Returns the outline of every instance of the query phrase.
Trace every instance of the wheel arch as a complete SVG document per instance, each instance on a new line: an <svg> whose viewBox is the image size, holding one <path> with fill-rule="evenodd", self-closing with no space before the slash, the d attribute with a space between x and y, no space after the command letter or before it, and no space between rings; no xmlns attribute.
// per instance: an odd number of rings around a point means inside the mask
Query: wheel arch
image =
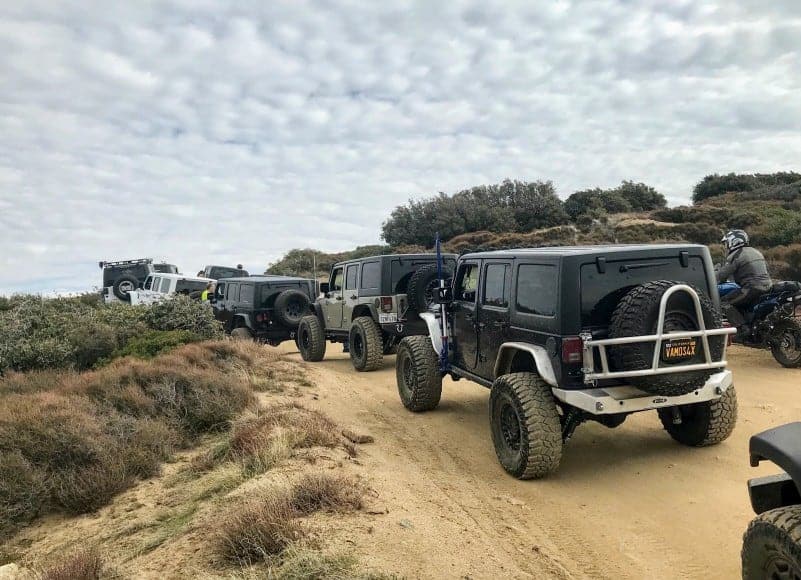
<svg viewBox="0 0 801 580"><path fill-rule="evenodd" d="M251 320L249 314L243 314L236 314L233 319L231 327L233 331L233 329L241 327L245 327L252 330L253 328Z"/></svg>
<svg viewBox="0 0 801 580"><path fill-rule="evenodd" d="M511 342L502 344L499 350L494 369L494 378L513 372L533 372L538 374L545 382L554 387L558 386L552 364L545 348L538 345Z"/></svg>
<svg viewBox="0 0 801 580"><path fill-rule="evenodd" d="M371 318L376 321L378 320L374 307L371 307L371 305L363 304L359 304L353 308L351 319L351 323L357 318L366 316Z"/></svg>

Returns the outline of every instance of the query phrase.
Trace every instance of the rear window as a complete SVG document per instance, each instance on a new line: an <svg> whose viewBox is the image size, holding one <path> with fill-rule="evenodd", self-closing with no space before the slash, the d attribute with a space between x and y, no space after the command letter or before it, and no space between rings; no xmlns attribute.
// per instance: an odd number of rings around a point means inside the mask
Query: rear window
<svg viewBox="0 0 801 580"><path fill-rule="evenodd" d="M195 291L201 291L206 290L207 282L203 281L181 279L176 282L176 293L184 293L188 294Z"/></svg>
<svg viewBox="0 0 801 580"><path fill-rule="evenodd" d="M687 267L682 267L677 257L666 257L662 258L650 256L645 258L610 261L606 263L605 273L600 273L595 261L581 265L581 308L582 326L608 326L613 311L620 299L634 287L655 280L671 280L688 283L700 289L709 295L709 290L702 256L690 256Z"/></svg>
<svg viewBox="0 0 801 580"><path fill-rule="evenodd" d="M221 278L248 277L248 272L244 270L240 270L235 268L219 267L211 267L211 276L219 279Z"/></svg>
<svg viewBox="0 0 801 580"><path fill-rule="evenodd" d="M557 284L556 267L552 265L524 264L518 267L516 294L516 310L521 313L545 316L553 316L556 310L557 296Z"/></svg>

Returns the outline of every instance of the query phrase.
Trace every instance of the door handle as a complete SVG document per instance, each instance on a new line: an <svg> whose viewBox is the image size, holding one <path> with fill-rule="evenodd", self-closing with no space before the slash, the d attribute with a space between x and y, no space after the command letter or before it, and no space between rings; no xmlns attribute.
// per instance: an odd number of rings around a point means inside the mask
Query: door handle
<svg viewBox="0 0 801 580"><path fill-rule="evenodd" d="M502 329L507 327L511 324L510 323L505 321L496 321L493 323L493 327Z"/></svg>

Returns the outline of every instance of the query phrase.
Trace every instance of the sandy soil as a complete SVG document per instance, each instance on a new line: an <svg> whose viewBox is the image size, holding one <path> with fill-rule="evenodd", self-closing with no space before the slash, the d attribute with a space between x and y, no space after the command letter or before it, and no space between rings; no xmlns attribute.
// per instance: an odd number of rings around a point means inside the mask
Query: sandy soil
<svg viewBox="0 0 801 580"><path fill-rule="evenodd" d="M782 369L767 352L734 347L730 353L739 399L739 421L732 438L717 447L689 449L674 443L662 429L654 412L635 415L615 431L593 423L582 425L566 448L560 472L547 480L522 482L507 476L495 459L487 424L487 389L466 381L445 381L441 406L434 412L413 415L401 406L395 387L394 357L386 357L383 369L370 373L356 373L338 345L330 345L325 361L308 366L311 379L317 383L317 406L342 423L357 426L375 436L377 442L366 447L359 461L389 513L345 522L347 545L355 546L362 559L374 567L416 578L495 578L500 577L613 578L739 578L741 536L751 518L746 486L748 478L777 471L771 465L749 468L747 446L751 434L801 417L801 370Z"/></svg>

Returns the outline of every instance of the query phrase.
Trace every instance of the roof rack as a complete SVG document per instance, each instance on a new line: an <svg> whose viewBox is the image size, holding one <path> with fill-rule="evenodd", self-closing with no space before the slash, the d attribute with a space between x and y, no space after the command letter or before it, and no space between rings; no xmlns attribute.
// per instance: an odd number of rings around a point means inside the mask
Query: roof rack
<svg viewBox="0 0 801 580"><path fill-rule="evenodd" d="M107 267L130 266L144 264L150 264L153 262L152 258L144 258L140 259L131 260L113 261L100 261L99 266L101 269Z"/></svg>

